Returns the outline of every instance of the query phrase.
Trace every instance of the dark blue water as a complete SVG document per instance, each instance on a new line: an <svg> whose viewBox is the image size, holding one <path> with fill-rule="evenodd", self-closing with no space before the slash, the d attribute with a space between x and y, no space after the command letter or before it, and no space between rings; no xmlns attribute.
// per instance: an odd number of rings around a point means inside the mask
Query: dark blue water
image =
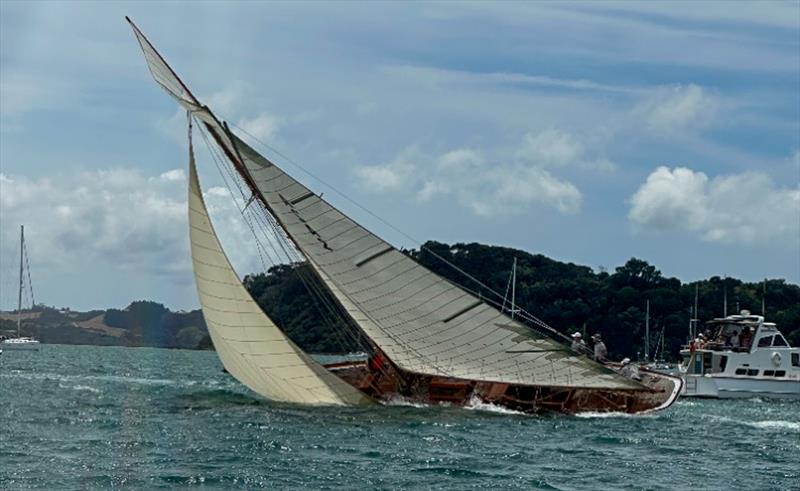
<svg viewBox="0 0 800 491"><path fill-rule="evenodd" d="M496 408L458 408L394 406L364 409L312 408L271 403L254 396L223 372L213 352L44 345L38 353L6 351L0 358L0 489L96 489L120 486L145 489L193 486L216 489L268 487L274 489L654 489L722 489L775 490L800 489L800 403L766 401L680 401L668 411L648 416L530 416L500 413Z"/></svg>

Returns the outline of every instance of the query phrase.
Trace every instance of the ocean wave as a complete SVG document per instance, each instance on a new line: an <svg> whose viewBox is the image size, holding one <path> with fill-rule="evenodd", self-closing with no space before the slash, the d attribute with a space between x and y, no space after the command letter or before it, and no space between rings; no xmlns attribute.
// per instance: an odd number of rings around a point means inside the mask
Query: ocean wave
<svg viewBox="0 0 800 491"><path fill-rule="evenodd" d="M54 373L40 372L27 372L16 371L0 375L1 377L18 378L29 380L45 380L56 381L64 383L78 383L82 381L107 382L152 386L166 386L189 387L197 385L198 381L155 378L135 377L119 375L66 375ZM211 386L218 385L215 381L207 381L202 384Z"/></svg>
<svg viewBox="0 0 800 491"><path fill-rule="evenodd" d="M779 420L766 420L768 421L748 422L743 423L756 428L765 429L785 429L800 432L800 422L796 422Z"/></svg>
<svg viewBox="0 0 800 491"><path fill-rule="evenodd" d="M740 420L724 416L710 415L706 418L714 421L731 424L748 426L753 428L769 430L788 430L800 432L800 422L795 421L777 420L749 421Z"/></svg>
<svg viewBox="0 0 800 491"><path fill-rule="evenodd" d="M75 385L72 387L74 390L81 391L86 391L94 393L99 393L102 391L98 389L90 386L84 385Z"/></svg>

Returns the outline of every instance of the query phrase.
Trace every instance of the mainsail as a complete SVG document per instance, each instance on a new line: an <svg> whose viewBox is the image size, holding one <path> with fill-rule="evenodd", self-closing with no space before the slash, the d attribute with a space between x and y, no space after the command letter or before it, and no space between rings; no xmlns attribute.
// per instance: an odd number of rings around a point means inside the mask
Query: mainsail
<svg viewBox="0 0 800 491"><path fill-rule="evenodd" d="M369 399L356 389L318 364L292 342L260 308L244 287L224 253L212 225L200 189L190 137L189 220L193 267L200 301L210 336L223 365L235 377L254 391L273 400L311 404L351 405L369 403Z"/></svg>
<svg viewBox="0 0 800 491"><path fill-rule="evenodd" d="M160 85L202 122L258 200L275 219L295 246L302 252L317 275L364 333L400 368L415 373L512 384L575 388L640 390L645 388L582 356L575 356L563 346L502 313L481 299L432 272L352 220L256 151L235 135L196 99L138 29L132 24L153 76Z"/></svg>

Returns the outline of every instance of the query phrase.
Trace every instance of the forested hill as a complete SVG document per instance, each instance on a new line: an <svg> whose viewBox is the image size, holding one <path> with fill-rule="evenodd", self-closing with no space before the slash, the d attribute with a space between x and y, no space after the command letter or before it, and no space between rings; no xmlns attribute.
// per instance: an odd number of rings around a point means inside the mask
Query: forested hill
<svg viewBox="0 0 800 491"><path fill-rule="evenodd" d="M38 304L32 309L23 312L21 330L23 335L34 336L44 343L139 347L181 348L188 349L207 348L210 344L202 313L198 310L187 312L172 312L163 305L152 301L134 301L124 309L95 310L86 312L75 311L66 308L59 309ZM16 336L16 312L0 312L0 336Z"/></svg>
<svg viewBox="0 0 800 491"><path fill-rule="evenodd" d="M441 275L489 297L490 293L434 256L440 256L497 292L505 293L513 260L518 258L516 298L518 305L563 333L585 330L586 334L601 333L613 357L636 356L643 348L646 300L650 301L651 336L655 340L664 329L667 358L677 358L680 347L687 338L691 307L694 303L695 285L699 286L699 319L703 321L722 316L724 295L727 288L729 315L744 308L756 313L761 313L763 283L748 283L732 278L715 277L695 283L683 283L675 278L664 277L656 267L634 257L612 272L596 272L590 267L556 261L544 256L504 247L490 246L476 243L451 245L430 241L420 250L405 251L419 262ZM247 276L245 284L265 310L305 349L312 352L336 352L350 347L331 335L293 268L282 266L271 269L268 274ZM794 347L800 345L800 287L780 279L767 280L766 319L777 323Z"/></svg>
<svg viewBox="0 0 800 491"><path fill-rule="evenodd" d="M691 307L694 303L695 285L699 285L699 320L704 321L723 315L723 295L727 289L729 314L743 308L761 314L763 283L748 283L732 278L713 277L700 282L683 284L678 279L664 277L657 268L640 259L632 259L612 272L596 272L590 267L561 262L515 249L477 244L447 244L429 241L422 249L405 252L427 267L447 278L489 298L489 292L436 257L440 256L497 292L505 293L513 260L517 259L516 303L564 334L578 330L590 334L601 332L613 358L634 357L642 351L646 300L650 300L652 340L665 332L667 357L675 359L687 336ZM81 312L39 306L23 315L22 333L38 336L43 342L56 343L168 347L175 348L211 348L211 343L200 311L173 312L157 302L135 301L126 308ZM358 349L357 345L346 340L327 324L299 277L297 267L279 266L264 274L248 275L243 282L268 315L305 351L313 353L339 353ZM778 325L793 346L800 346L800 286L773 279L766 282L766 318ZM0 335L10 336L16 334L16 313L0 313Z"/></svg>

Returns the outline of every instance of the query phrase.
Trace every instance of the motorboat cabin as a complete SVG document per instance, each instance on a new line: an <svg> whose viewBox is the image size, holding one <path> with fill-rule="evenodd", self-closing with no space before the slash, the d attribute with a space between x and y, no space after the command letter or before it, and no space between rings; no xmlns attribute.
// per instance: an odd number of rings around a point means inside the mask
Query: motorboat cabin
<svg viewBox="0 0 800 491"><path fill-rule="evenodd" d="M753 315L746 310L738 314L708 321L706 331L690 343L681 353L683 360L681 371L685 379L684 397L727 398L767 397L772 398L800 398L800 347L792 348L774 323L765 322L762 316Z"/></svg>

